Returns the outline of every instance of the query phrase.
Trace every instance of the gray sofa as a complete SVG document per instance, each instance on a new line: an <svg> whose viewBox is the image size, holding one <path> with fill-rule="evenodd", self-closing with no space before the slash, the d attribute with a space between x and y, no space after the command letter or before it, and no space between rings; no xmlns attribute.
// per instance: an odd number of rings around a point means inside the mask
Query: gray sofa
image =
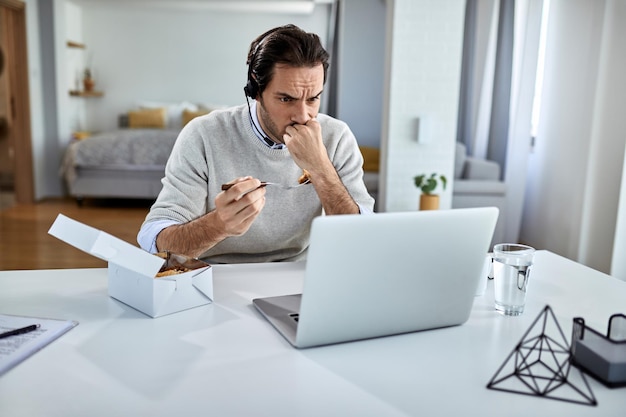
<svg viewBox="0 0 626 417"><path fill-rule="evenodd" d="M491 206L497 207L500 212L498 221L492 242L502 242L504 237L504 228L506 216L506 185L500 178L501 167L496 162L468 156L464 144L457 142L455 150L455 163L454 178L452 182L452 208L469 208ZM378 163L379 154L370 148L361 148L365 162L364 166L370 167L364 171L364 181L369 193L377 199L379 182Z"/></svg>
<svg viewBox="0 0 626 417"><path fill-rule="evenodd" d="M466 208L490 206L496 206L500 211L499 217L492 243L502 242L504 237L504 227L506 219L506 184L500 178L500 166L496 162L468 156L464 144L457 142L456 147L454 180L452 186L452 208Z"/></svg>

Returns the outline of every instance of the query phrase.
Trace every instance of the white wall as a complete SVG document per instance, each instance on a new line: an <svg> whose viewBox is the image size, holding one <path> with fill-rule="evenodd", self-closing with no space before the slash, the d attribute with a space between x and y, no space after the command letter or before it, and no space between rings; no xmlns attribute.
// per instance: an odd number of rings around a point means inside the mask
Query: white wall
<svg viewBox="0 0 626 417"><path fill-rule="evenodd" d="M453 173L461 63L465 0L434 1L424 0L388 0L388 30L385 91L386 106L384 110L383 123L380 206L383 211L402 211L417 210L420 193L412 181L415 175L434 172L446 175L451 181ZM441 208L451 208L451 187L441 194ZM423 143L418 143L416 126L418 117L420 121L419 136Z"/></svg>
<svg viewBox="0 0 626 417"><path fill-rule="evenodd" d="M625 130L623 116L625 90L623 77L626 72L623 45L626 12L618 0L599 1L579 0L552 0L546 54L543 100L536 147L530 157L526 199L520 236L521 240L539 248L547 249L605 272L609 272L624 158Z"/></svg>
<svg viewBox="0 0 626 417"><path fill-rule="evenodd" d="M341 20L339 54L339 61L333 63L339 70L337 117L349 124L360 145L376 147L380 147L383 98L383 85L384 73L386 4L380 0L343 0L340 12Z"/></svg>
<svg viewBox="0 0 626 417"><path fill-rule="evenodd" d="M69 101L59 100L59 82L65 80L64 76L59 77L59 69L65 70L65 42L66 38L65 17L67 13L66 0L24 0L26 8L26 34L28 54L28 71L33 167L34 197L36 201L49 197L62 195L63 189L59 169L63 153L59 144L59 135L68 140L71 131L68 127L60 132L58 121L66 119L61 115L69 110ZM62 91L67 94L66 88Z"/></svg>
<svg viewBox="0 0 626 417"><path fill-rule="evenodd" d="M35 199L41 198L38 191L44 189L46 181L45 169L43 164L38 164L35 162L45 160L45 151L44 146L45 142L44 123L43 88L42 81L38 18L39 12L37 0L25 0L26 20L26 34L28 53L28 74L31 126L31 136L33 159L33 177L35 193Z"/></svg>
<svg viewBox="0 0 626 417"><path fill-rule="evenodd" d="M235 105L245 102L243 90L247 75L246 59L250 42L260 34L273 27L289 23L293 23L308 31L318 33L325 45L330 5L316 5L312 14L267 13L204 9L188 9L180 7L124 6L117 2L84 3L83 9L83 31L88 59L92 61L97 85L106 95L100 99L92 99L87 102L87 128L94 130L112 129L117 125L117 115L126 112L140 101L154 101L208 103L220 105Z"/></svg>
<svg viewBox="0 0 626 417"><path fill-rule="evenodd" d="M55 50L57 121L58 143L59 148L63 150L70 140L73 132L79 130L86 130L86 100L69 96L69 91L76 89L77 66L83 67L85 50L67 47L67 41L83 42L84 38L83 29L83 18L82 9L72 2L63 0L55 0L54 17L54 46Z"/></svg>

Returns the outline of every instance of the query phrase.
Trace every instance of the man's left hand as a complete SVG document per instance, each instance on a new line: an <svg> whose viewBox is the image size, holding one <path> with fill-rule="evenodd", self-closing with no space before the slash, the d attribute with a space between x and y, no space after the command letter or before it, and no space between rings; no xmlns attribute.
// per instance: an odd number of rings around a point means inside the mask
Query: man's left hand
<svg viewBox="0 0 626 417"><path fill-rule="evenodd" d="M320 170L321 167L327 168L330 162L327 152L322 139L321 125L315 119L311 119L305 124L295 124L287 127L286 132L283 136L283 140L294 160L299 167L306 170L312 174Z"/></svg>

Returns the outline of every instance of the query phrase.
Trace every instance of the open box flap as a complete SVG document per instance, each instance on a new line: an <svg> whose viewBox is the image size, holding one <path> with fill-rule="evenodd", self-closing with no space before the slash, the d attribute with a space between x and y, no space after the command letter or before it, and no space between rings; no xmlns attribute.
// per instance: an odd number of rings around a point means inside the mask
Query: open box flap
<svg viewBox="0 0 626 417"><path fill-rule="evenodd" d="M175 282L175 289L163 292L159 291L164 288L155 288L153 296L154 301L152 315L154 317L158 317L194 307L207 304L213 302L212 277L212 271L210 266L182 274L160 278L154 281L157 283L164 281L171 281Z"/></svg>
<svg viewBox="0 0 626 417"><path fill-rule="evenodd" d="M197 278L193 280L193 286L195 287L202 293L210 300L213 301L213 285L212 274L210 279L197 279ZM205 268L205 270L207 269L209 268Z"/></svg>
<svg viewBox="0 0 626 417"><path fill-rule="evenodd" d="M106 261L114 263L141 274L154 277L163 264L164 260L111 235L67 217L63 214L59 214L49 230L49 234L81 250Z"/></svg>

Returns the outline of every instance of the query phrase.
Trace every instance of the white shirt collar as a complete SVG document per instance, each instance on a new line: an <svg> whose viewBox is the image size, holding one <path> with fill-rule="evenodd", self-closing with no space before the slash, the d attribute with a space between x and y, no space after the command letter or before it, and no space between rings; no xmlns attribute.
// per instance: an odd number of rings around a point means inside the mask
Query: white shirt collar
<svg viewBox="0 0 626 417"><path fill-rule="evenodd" d="M272 149L282 149L286 146L284 144L278 143L273 142L265 133L262 128L258 120L257 113L257 101L252 99L251 110L252 119L251 123L253 123L253 130L255 134L264 144Z"/></svg>

